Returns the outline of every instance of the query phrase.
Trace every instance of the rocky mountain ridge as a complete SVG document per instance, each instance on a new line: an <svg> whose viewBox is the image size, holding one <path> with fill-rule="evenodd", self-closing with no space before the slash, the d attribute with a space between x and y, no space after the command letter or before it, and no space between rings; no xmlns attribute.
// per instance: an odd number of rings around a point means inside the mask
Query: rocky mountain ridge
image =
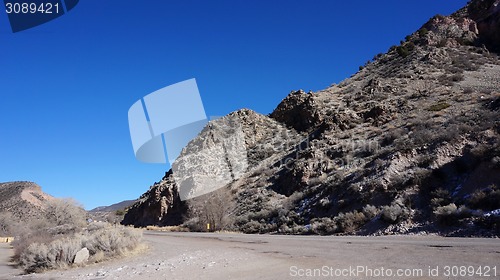
<svg viewBox="0 0 500 280"><path fill-rule="evenodd" d="M474 0L466 7L449 16L435 16L397 46L392 46L386 54L379 54L349 79L318 92L292 91L268 117L248 110L241 110L224 117L240 122L245 139L245 147L249 164L242 174L214 193L235 202L225 213L232 220L225 227L249 233L258 232L337 234L381 234L433 232L446 235L500 235L500 222L497 216L500 198L500 60L499 55L500 13L498 0ZM151 187L127 213L123 223L137 226L190 224L202 218L193 216L193 202L181 202L172 172L167 172L162 180ZM206 138L212 132L205 130L191 144ZM215 195L210 194L196 199L207 204Z"/></svg>

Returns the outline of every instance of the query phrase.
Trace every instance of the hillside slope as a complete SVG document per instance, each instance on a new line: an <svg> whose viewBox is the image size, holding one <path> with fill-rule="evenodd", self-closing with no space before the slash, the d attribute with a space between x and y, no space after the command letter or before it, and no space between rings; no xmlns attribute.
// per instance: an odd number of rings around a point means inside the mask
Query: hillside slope
<svg viewBox="0 0 500 280"><path fill-rule="evenodd" d="M51 202L52 202L56 199L43 192L40 186L32 182L8 182L4 183L0 183L0 236L10 236L19 234L25 230L27 226L35 222L45 219L45 210Z"/></svg>
<svg viewBox="0 0 500 280"><path fill-rule="evenodd" d="M40 186L32 182L8 182L6 183L0 183L0 213L7 212L18 218L31 218L35 219L41 215L41 211L48 203L54 199L53 197L43 192Z"/></svg>
<svg viewBox="0 0 500 280"><path fill-rule="evenodd" d="M241 121L245 135L266 135L261 142L246 141L246 149L250 163L245 171L217 193L235 202L226 212L232 217L227 227L245 232L384 234L434 232L445 235L500 235L500 227L500 147L500 58L497 52L500 48L500 0L476 0L450 16L435 16L398 45L391 47L387 53L378 55L357 73L339 84L315 93L294 91L283 100L268 118L247 110L238 111L225 118L240 118L246 114L252 116ZM141 197L125 216L124 223L139 226L152 224L173 225L186 221L189 205L180 201L171 171ZM197 200L207 204L213 194L187 202L193 206ZM206 137L203 133L191 143L199 142Z"/></svg>

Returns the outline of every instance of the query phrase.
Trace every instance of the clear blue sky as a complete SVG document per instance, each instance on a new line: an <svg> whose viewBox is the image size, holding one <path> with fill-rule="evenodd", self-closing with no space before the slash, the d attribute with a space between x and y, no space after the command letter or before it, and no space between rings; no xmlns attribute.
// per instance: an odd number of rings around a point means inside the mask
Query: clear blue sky
<svg viewBox="0 0 500 280"><path fill-rule="evenodd" d="M72 197L84 204L87 209L138 197L163 176L169 166L140 163L134 157L128 127L127 113L130 106L141 97L165 86L196 77L207 115L223 115L241 108L249 108L267 115L292 89L319 90L348 77L357 71L358 67L378 53L386 51L420 26L435 14L449 14L466 4L466 0L441 1L431 0L405 1L340 1L326 0L304 1L293 0L253 1L234 0L220 1L169 1L83 0L67 14L46 24L18 33L11 32L5 12L0 13L0 182L19 180L35 181L49 194L59 197Z"/></svg>

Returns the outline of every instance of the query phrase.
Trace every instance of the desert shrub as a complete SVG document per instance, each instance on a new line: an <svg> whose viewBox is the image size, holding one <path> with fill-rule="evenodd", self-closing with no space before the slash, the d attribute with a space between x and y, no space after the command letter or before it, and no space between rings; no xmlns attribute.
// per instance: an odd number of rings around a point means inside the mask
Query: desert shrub
<svg viewBox="0 0 500 280"><path fill-rule="evenodd" d="M404 58L408 56L410 52L406 46L400 46L396 47L396 50L399 56Z"/></svg>
<svg viewBox="0 0 500 280"><path fill-rule="evenodd" d="M81 230L82 229L74 225L68 224L63 224L65 225L61 225L53 227L47 229L48 233L53 236L62 235L72 234L77 232Z"/></svg>
<svg viewBox="0 0 500 280"><path fill-rule="evenodd" d="M469 198L467 202L468 206L474 209L480 209L485 211L489 211L493 210L500 209L500 189L494 185L492 185L485 189L478 190L473 193Z"/></svg>
<svg viewBox="0 0 500 280"><path fill-rule="evenodd" d="M336 233L338 229L336 221L335 221L328 217L323 217L321 218L316 218L311 220L311 231L316 234L324 235Z"/></svg>
<svg viewBox="0 0 500 280"><path fill-rule="evenodd" d="M44 217L31 223L28 229L18 236L13 244L15 252L14 258L25 271L32 272L63 267L71 265L77 252L86 246L92 255L101 260L121 254L136 247L141 238L141 233L125 227L112 227L106 223L94 223L87 226L86 219L86 212L71 199L50 201L44 212Z"/></svg>
<svg viewBox="0 0 500 280"><path fill-rule="evenodd" d="M22 226L14 216L8 212L2 212L4 213L0 213L0 236L15 236L19 231L20 227L22 227Z"/></svg>
<svg viewBox="0 0 500 280"><path fill-rule="evenodd" d="M436 111L440 111L447 108L451 106L451 105L445 102L439 102L437 103L432 105L426 110L435 112Z"/></svg>
<svg viewBox="0 0 500 280"><path fill-rule="evenodd" d="M456 55L456 56L452 58L452 65L461 69L468 71L475 71L479 69L479 66L473 63L473 57L460 55Z"/></svg>
<svg viewBox="0 0 500 280"><path fill-rule="evenodd" d="M420 29L419 28L418 33L419 37L422 38L426 36L427 35L429 31L424 27Z"/></svg>
<svg viewBox="0 0 500 280"><path fill-rule="evenodd" d="M480 218L475 221L475 224L481 227L489 230L493 230L495 235L499 236L500 234L500 216L496 216L492 215L491 216L487 216L483 217Z"/></svg>
<svg viewBox="0 0 500 280"><path fill-rule="evenodd" d="M389 130L383 137L380 142L381 147L385 147L392 144L395 140L400 139L405 135L406 135L408 131L406 129L402 128L398 128L390 130Z"/></svg>
<svg viewBox="0 0 500 280"><path fill-rule="evenodd" d="M468 87L464 89L463 93L466 94L470 94L474 92L474 90L472 88Z"/></svg>
<svg viewBox="0 0 500 280"><path fill-rule="evenodd" d="M335 219L339 231L345 233L352 233L365 223L367 220L366 216L361 212L359 212L355 210L355 211L344 213L340 213Z"/></svg>
<svg viewBox="0 0 500 280"><path fill-rule="evenodd" d="M464 76L459 69L457 70L457 68L453 68L449 71L453 73L452 75L448 75L444 74L438 78L441 84L451 86L455 84L457 82L463 81L464 80ZM458 71L458 73L454 73L457 72Z"/></svg>
<svg viewBox="0 0 500 280"><path fill-rule="evenodd" d="M408 209L397 204L394 204L390 206L385 206L382 208L381 217L382 220L391 223L396 223L408 217L409 213Z"/></svg>
<svg viewBox="0 0 500 280"><path fill-rule="evenodd" d="M435 211L433 212L438 222L439 223L443 225L447 225L447 226L456 224L458 221L457 207L454 203L450 203L449 205L437 207Z"/></svg>
<svg viewBox="0 0 500 280"><path fill-rule="evenodd" d="M367 206L361 212L356 210L350 212L344 213L340 213L336 216L332 218L328 217L316 218L312 219L310 223L309 231L316 234L325 235L339 233L351 233L355 231L365 224L370 218L375 216L377 211L375 207L371 206Z"/></svg>
<svg viewBox="0 0 500 280"><path fill-rule="evenodd" d="M34 272L47 269L52 269L65 267L72 263L77 252L82 249L82 244L81 239L65 238L55 240L47 244L41 243L31 243L21 255L20 264L24 268L26 272Z"/></svg>
<svg viewBox="0 0 500 280"><path fill-rule="evenodd" d="M262 230L261 223L257 221L253 220L252 220L240 227L240 230L245 233L260 233Z"/></svg>
<svg viewBox="0 0 500 280"><path fill-rule="evenodd" d="M18 261L21 267L27 272L37 272L45 270L66 267L72 265L77 252L84 248L88 248L91 261L99 261L124 254L128 251L134 250L139 244L143 234L138 230L121 226L107 226L105 227L94 228L84 232L68 235L55 239L49 235L44 238L50 238L43 241L38 239L30 243L27 247L23 248Z"/></svg>
<svg viewBox="0 0 500 280"><path fill-rule="evenodd" d="M103 252L107 256L111 257L122 254L135 248L140 242L143 234L138 230L133 229L120 226L110 226L103 229L92 231L94 232L89 232L89 235L83 235L83 245L89 249L91 255L95 254L98 252Z"/></svg>
<svg viewBox="0 0 500 280"><path fill-rule="evenodd" d="M206 230L206 225L203 225L200 221L199 217L191 217L184 222L183 225L184 226L190 230L188 231L192 231L197 232Z"/></svg>
<svg viewBox="0 0 500 280"><path fill-rule="evenodd" d="M92 232L104 229L109 226L109 224L104 222L94 222L89 224L86 229L88 232Z"/></svg>
<svg viewBox="0 0 500 280"><path fill-rule="evenodd" d="M366 218L367 219L372 219L378 215L380 211L379 210L378 208L372 205L366 205L363 209L362 211Z"/></svg>
<svg viewBox="0 0 500 280"><path fill-rule="evenodd" d="M45 210L45 214L48 222L52 225L58 226L63 225L73 225L77 227L83 227L86 223L86 213L84 209L80 206L73 200L69 199L57 199L49 202Z"/></svg>
<svg viewBox="0 0 500 280"><path fill-rule="evenodd" d="M437 207L439 207L444 206L449 204L452 202L451 199L451 195L448 190L446 190L442 188L439 188L431 192L431 197L432 195L431 202L431 206L435 211Z"/></svg>
<svg viewBox="0 0 500 280"><path fill-rule="evenodd" d="M20 260L21 254L26 251L27 248L32 244L37 243L42 244L46 244L52 242L55 238L55 236L51 234L47 228L43 228L45 229L40 229L36 231L31 232L31 231L24 232L22 235L18 236L12 244L14 248L14 258L18 263Z"/></svg>

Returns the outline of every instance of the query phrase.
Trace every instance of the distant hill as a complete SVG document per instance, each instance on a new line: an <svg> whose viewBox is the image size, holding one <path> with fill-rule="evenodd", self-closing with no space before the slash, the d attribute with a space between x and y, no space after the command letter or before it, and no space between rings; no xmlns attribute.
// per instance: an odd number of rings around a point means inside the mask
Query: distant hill
<svg viewBox="0 0 500 280"><path fill-rule="evenodd" d="M88 214L91 219L95 221L106 221L112 223L120 223L123 219L125 213L131 205L132 205L138 200L127 200L117 203L113 204L109 206L103 206L97 207L89 211L88 210Z"/></svg>
<svg viewBox="0 0 500 280"><path fill-rule="evenodd" d="M123 210L129 207L135 203L137 201L135 200L128 200L113 204L109 206L100 206L93 209L87 212L93 213L98 212L114 212L118 210Z"/></svg>

